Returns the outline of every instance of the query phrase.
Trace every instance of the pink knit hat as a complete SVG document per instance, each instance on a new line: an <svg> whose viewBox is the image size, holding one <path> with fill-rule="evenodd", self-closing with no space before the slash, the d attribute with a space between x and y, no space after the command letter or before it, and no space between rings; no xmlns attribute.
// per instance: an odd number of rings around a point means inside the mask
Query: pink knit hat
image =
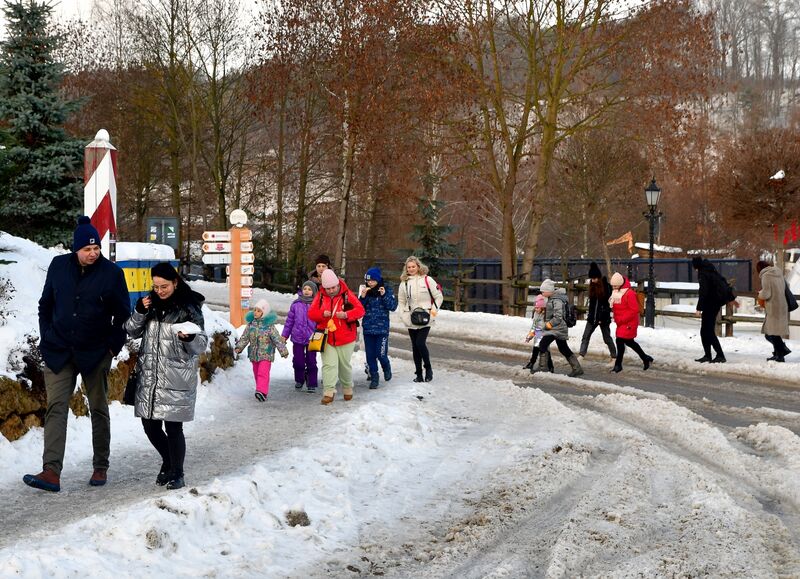
<svg viewBox="0 0 800 579"><path fill-rule="evenodd" d="M619 272L615 272L612 276L610 282L610 284L614 287L618 287L622 286L624 282L624 278Z"/></svg>
<svg viewBox="0 0 800 579"><path fill-rule="evenodd" d="M535 303L535 307L537 308L541 308L546 306L547 299L542 295L540 293L536 298Z"/></svg>
<svg viewBox="0 0 800 579"><path fill-rule="evenodd" d="M339 279L332 269L327 269L322 272L321 277L321 283L322 287L327 289L332 288L339 284Z"/></svg>
<svg viewBox="0 0 800 579"><path fill-rule="evenodd" d="M263 314L267 314L271 311L271 307L266 299L261 299L256 302L256 303L254 307L261 310Z"/></svg>

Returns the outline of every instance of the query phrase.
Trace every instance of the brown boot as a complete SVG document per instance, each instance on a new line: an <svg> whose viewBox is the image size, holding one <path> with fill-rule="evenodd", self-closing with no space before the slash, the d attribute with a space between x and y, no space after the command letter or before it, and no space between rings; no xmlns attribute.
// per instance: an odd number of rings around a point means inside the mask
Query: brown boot
<svg viewBox="0 0 800 579"><path fill-rule="evenodd" d="M334 395L324 395L321 401L322 406L323 405L329 405L333 402L334 398Z"/></svg>
<svg viewBox="0 0 800 579"><path fill-rule="evenodd" d="M46 467L45 467L41 473L34 475L26 474L23 478L24 483L31 487L52 492L60 492L60 476L53 471Z"/></svg>
<svg viewBox="0 0 800 579"><path fill-rule="evenodd" d="M95 468L89 482L90 486L102 486L106 484L107 480L107 469L103 468Z"/></svg>
<svg viewBox="0 0 800 579"><path fill-rule="evenodd" d="M353 391L351 390L345 390L343 393L343 400L348 401L352 400L353 396Z"/></svg>

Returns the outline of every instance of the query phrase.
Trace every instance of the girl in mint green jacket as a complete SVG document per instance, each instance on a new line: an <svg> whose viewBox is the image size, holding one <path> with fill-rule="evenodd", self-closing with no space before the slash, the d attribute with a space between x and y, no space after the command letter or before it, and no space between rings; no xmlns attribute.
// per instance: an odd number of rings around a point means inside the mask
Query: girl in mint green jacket
<svg viewBox="0 0 800 579"><path fill-rule="evenodd" d="M246 314L245 318L248 323L242 335L237 342L235 348L236 353L239 354L248 346L248 357L252 363L256 386L255 398L261 402L266 400L269 392L270 372L276 349L280 352L282 357L288 357L288 351L275 325L277 318L276 314L272 312L267 300L263 299L257 302L254 309Z"/></svg>

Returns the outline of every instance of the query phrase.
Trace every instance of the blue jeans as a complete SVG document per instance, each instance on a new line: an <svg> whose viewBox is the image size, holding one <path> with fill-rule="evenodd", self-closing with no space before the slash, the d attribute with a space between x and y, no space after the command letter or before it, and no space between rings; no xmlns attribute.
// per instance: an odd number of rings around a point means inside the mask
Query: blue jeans
<svg viewBox="0 0 800 579"><path fill-rule="evenodd" d="M384 371L390 368L390 362L388 356L388 334L380 334L374 335L365 333L364 337L366 362L371 376L378 376L378 362Z"/></svg>

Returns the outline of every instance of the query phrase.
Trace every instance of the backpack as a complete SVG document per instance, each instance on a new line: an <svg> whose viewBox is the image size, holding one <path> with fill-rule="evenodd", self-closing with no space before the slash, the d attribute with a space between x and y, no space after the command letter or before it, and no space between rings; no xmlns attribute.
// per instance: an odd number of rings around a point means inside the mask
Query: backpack
<svg viewBox="0 0 800 579"><path fill-rule="evenodd" d="M577 312L576 307L572 304L564 301L564 306L563 319L567 326L571 328L575 326L577 322Z"/></svg>
<svg viewBox="0 0 800 579"><path fill-rule="evenodd" d="M715 282L715 292L718 303L723 305L735 300L736 297L732 288L725 277L720 274L717 274Z"/></svg>

